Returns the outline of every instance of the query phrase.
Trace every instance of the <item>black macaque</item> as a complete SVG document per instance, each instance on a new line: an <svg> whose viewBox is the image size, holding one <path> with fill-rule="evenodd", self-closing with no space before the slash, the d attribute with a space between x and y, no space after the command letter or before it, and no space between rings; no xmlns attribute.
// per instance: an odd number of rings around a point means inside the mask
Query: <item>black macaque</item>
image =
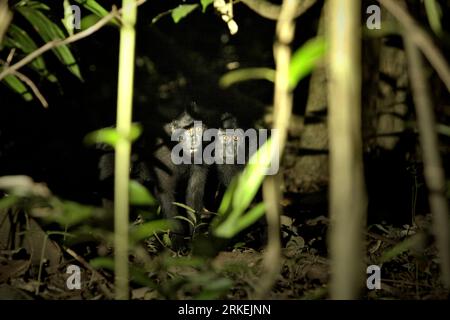
<svg viewBox="0 0 450 320"><path fill-rule="evenodd" d="M192 225L180 219L174 218L183 215L184 210L175 205L174 202L179 202L187 205L199 213L203 210L203 202L204 192L209 166L202 163L196 164L196 159L202 159L202 138L205 125L200 122L194 122L194 118L186 111L164 126L164 137L157 140L157 144L155 148L143 137L133 145L133 152L131 158L130 176L151 190L160 203L162 216L173 221L172 238L174 247L178 248L182 246L185 236L193 233ZM106 186L104 194L106 199L112 199L112 180L114 172L114 153L111 148L102 145L97 148L104 151L99 161L99 176L101 183ZM172 150L176 146L181 152L175 154L176 158L172 159ZM103 200L104 206L112 207L111 201Z"/></svg>
<svg viewBox="0 0 450 320"><path fill-rule="evenodd" d="M192 234L193 230L191 224L187 224L188 227L179 219L174 218L180 214L181 209L172 202L180 202L185 204L195 210L198 215L203 209L203 202L205 186L208 174L209 166L205 164L201 163L196 164L196 159L201 161L202 157L202 139L205 128L204 124L200 123L195 123L191 115L185 111L174 120L164 126L165 132L176 140L161 143L154 154L154 158L160 164L153 167L152 171L155 182L155 187L154 192L160 203L163 216L168 219L172 219L176 227L172 230L176 240L187 234ZM176 159L172 157L172 149L177 146L179 148L183 148L182 155ZM181 159L185 160L185 163L178 163ZM176 151L173 156L180 156Z"/></svg>
<svg viewBox="0 0 450 320"><path fill-rule="evenodd" d="M238 119L230 113L222 113L219 119L217 136L215 138L216 147L215 152L216 161L209 172L207 184L206 188L205 203L206 208L214 212L218 209L221 200L226 189L234 178L243 170L245 164L241 163L238 163L238 149L240 140L243 136L235 134L234 129L239 129ZM232 131L227 132L226 129L232 129ZM222 159L222 163L219 163L219 159Z"/></svg>
<svg viewBox="0 0 450 320"><path fill-rule="evenodd" d="M216 164L216 168L219 182L221 187L227 188L230 184L233 178L239 174L243 170L245 163L238 163L238 152L242 152L244 151L241 147L245 141L240 141L244 137L233 132L227 134L227 129L233 129L231 130L239 129L239 125L236 117L229 113L224 113L221 117L221 127L218 131L218 138L223 150L223 164Z"/></svg>

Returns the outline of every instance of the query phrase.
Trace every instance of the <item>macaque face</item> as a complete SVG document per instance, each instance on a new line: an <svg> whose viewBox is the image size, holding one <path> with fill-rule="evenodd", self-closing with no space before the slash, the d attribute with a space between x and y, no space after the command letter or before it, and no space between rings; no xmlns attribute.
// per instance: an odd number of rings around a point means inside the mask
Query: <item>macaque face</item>
<svg viewBox="0 0 450 320"><path fill-rule="evenodd" d="M241 141L242 137L238 133L233 130L228 130L220 129L218 135L220 147L222 148L223 159L232 159L234 160L237 159L238 149L239 144Z"/></svg>
<svg viewBox="0 0 450 320"><path fill-rule="evenodd" d="M185 130L182 135L181 134L178 138L178 142L183 144L183 146L184 150L188 150L193 157L196 152L201 152L202 148L203 133L205 129L205 125L195 125L191 127L186 129Z"/></svg>

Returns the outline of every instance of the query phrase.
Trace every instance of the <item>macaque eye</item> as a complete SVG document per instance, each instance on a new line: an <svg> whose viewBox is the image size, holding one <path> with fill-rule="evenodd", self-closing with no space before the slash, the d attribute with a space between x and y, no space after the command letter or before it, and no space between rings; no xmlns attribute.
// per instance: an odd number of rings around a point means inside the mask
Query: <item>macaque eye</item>
<svg viewBox="0 0 450 320"><path fill-rule="evenodd" d="M202 130L202 128L200 127L198 127L196 128L198 132L201 132Z"/></svg>
<svg viewBox="0 0 450 320"><path fill-rule="evenodd" d="M226 142L228 141L229 137L226 135L223 136L223 141Z"/></svg>
<svg viewBox="0 0 450 320"><path fill-rule="evenodd" d="M239 136L233 136L233 140L236 141L240 140L239 139Z"/></svg>
<svg viewBox="0 0 450 320"><path fill-rule="evenodd" d="M184 140L184 136L179 136L178 139L179 142L182 142Z"/></svg>

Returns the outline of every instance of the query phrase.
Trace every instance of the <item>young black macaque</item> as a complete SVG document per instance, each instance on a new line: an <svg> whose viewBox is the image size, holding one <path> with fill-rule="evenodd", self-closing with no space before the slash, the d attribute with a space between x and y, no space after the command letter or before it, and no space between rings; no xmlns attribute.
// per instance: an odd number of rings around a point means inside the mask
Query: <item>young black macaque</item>
<svg viewBox="0 0 450 320"><path fill-rule="evenodd" d="M238 156L240 152L244 152L243 146L245 141L243 141L244 137L236 132L232 132L236 129L239 129L237 118L228 112L221 115L221 128L219 128L218 133L219 144L221 145L223 158L223 164L216 164L217 173L220 185L225 188L229 186L233 178L239 174L243 169L245 164L238 161ZM227 129L232 129L233 131L227 131Z"/></svg>

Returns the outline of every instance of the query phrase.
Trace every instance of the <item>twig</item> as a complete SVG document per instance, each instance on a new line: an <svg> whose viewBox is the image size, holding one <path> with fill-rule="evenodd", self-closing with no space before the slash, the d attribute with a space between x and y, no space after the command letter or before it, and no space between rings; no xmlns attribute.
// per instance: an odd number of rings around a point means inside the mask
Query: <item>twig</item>
<svg viewBox="0 0 450 320"><path fill-rule="evenodd" d="M17 48L15 48L11 49L11 50L7 57L6 62L7 65L10 65L11 62L15 53L16 49Z"/></svg>
<svg viewBox="0 0 450 320"><path fill-rule="evenodd" d="M0 74L0 81L8 75L12 74L22 67L29 63L39 56L48 51L52 49L60 46L69 44L84 38L94 33L100 29L116 16L115 10L104 17L95 24L89 28L81 32L68 37L62 40L60 39L53 40L47 43L36 50L32 52L16 63L4 69Z"/></svg>
<svg viewBox="0 0 450 320"><path fill-rule="evenodd" d="M450 90L450 69L445 58L426 31L424 31L405 9L401 7L397 0L378 0L404 27L410 38L414 43L421 50L446 86L449 92Z"/></svg>
<svg viewBox="0 0 450 320"><path fill-rule="evenodd" d="M14 75L27 84L44 107L44 108L48 108L48 103L44 97L40 92L37 87L32 80L23 74L17 71L16 71L12 74ZM7 57L6 62L4 62L5 67L10 65L16 51L16 48L12 48L10 52ZM3 63L3 60L0 60L0 63Z"/></svg>
<svg viewBox="0 0 450 320"><path fill-rule="evenodd" d="M0 81L8 75L12 74L16 71L29 63L39 56L48 51L52 49L60 46L65 45L78 41L91 35L99 30L118 15L122 10L122 9L117 10L114 6L112 11L107 15L102 18L96 23L87 29L68 37L64 39L56 39L49 42L32 52L16 63L4 69L0 74ZM146 2L146 0L138 0L135 5L139 6Z"/></svg>
<svg viewBox="0 0 450 320"><path fill-rule="evenodd" d="M435 129L436 125L428 84L428 80L425 75L423 61L420 51L413 42L409 33L405 33L404 37L406 53L408 58L408 66L414 102L416 110L418 126L423 156L425 181L429 190L429 202L433 217L433 223L436 240L440 258L440 264L443 284L448 288L450 287L450 252L449 223L448 206L445 191L446 185L445 176L439 151L438 137Z"/></svg>
<svg viewBox="0 0 450 320"><path fill-rule="evenodd" d="M13 74L14 75L27 84L31 89L44 108L46 108L48 107L48 103L43 95L42 95L37 87L32 80L25 75L17 71L14 71Z"/></svg>

